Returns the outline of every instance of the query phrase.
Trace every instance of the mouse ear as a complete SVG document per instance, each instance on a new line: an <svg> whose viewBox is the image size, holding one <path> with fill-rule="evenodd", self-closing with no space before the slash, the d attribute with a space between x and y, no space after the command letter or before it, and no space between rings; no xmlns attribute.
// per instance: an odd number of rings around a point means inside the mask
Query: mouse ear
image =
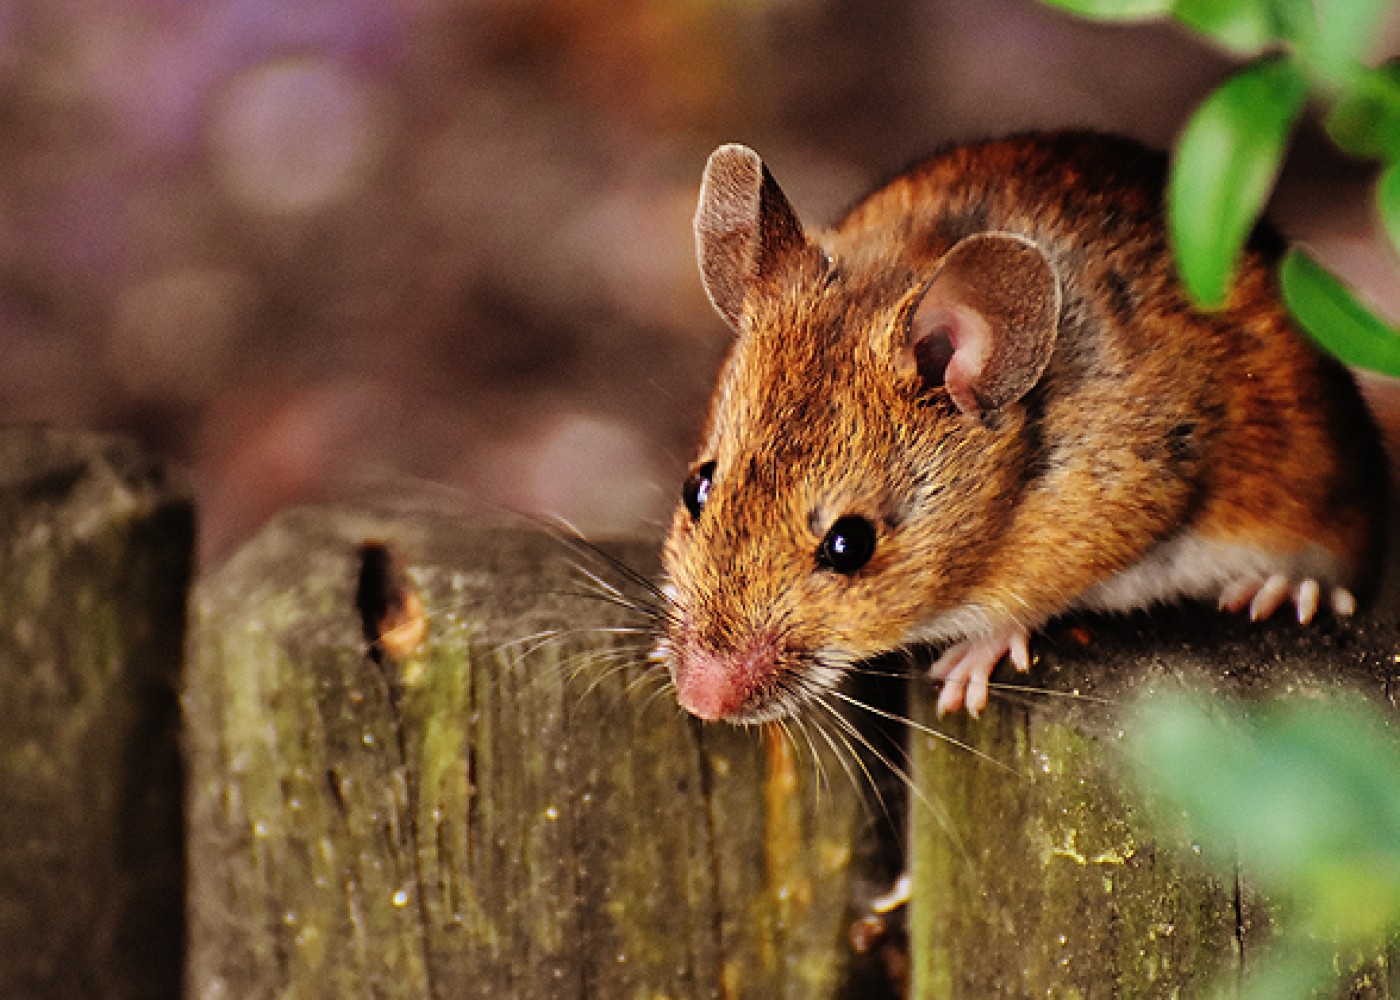
<svg viewBox="0 0 1400 1000"><path fill-rule="evenodd" d="M709 158L704 174L694 224L699 264L704 288L714 307L737 332L745 298L753 284L771 279L785 266L789 258L807 245L800 223L790 205L757 153L742 145L732 144L719 147Z"/></svg>
<svg viewBox="0 0 1400 1000"><path fill-rule="evenodd" d="M925 288L908 322L907 347L925 390L945 386L952 400L963 412L977 417L1018 401L1038 382L1050 358L1056 339L1061 301L1060 283L1044 253L1031 241L1010 233L984 233L961 239L945 256L937 272Z"/></svg>

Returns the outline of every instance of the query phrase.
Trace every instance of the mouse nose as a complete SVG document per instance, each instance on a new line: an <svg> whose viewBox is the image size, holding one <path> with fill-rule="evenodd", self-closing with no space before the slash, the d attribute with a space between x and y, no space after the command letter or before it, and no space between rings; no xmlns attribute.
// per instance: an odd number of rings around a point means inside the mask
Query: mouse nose
<svg viewBox="0 0 1400 1000"><path fill-rule="evenodd" d="M702 720L713 721L732 718L762 699L764 692L773 689L778 667L778 644L770 637L759 637L736 651L718 651L702 645L688 645L678 650L673 665L673 674L679 702L684 709Z"/></svg>

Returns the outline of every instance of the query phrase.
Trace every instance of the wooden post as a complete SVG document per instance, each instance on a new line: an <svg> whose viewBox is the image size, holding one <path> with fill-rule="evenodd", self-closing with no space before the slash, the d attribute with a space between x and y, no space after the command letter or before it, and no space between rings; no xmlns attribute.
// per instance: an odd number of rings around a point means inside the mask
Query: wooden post
<svg viewBox="0 0 1400 1000"><path fill-rule="evenodd" d="M22 998L172 998L179 995L183 939L180 768L177 752L177 684L193 549L193 516L190 501L128 443L110 438L28 427L0 430L0 943L0 996Z"/></svg>
<svg viewBox="0 0 1400 1000"><path fill-rule="evenodd" d="M1030 683L1052 694L1008 692L996 698L980 720L932 718L936 692L925 688L914 699L915 715L972 748L972 752L923 735L914 740L914 770L927 805L911 805L913 997L919 1000L1013 996L1203 996L1215 985L1241 981L1268 939L1269 906L1249 888L1249 872L1224 884L1207 872L1188 844L1158 841L1140 818L1142 803L1128 792L1115 751L1129 700L1152 689L1194 683L1222 696L1261 696L1273 692L1356 690L1392 704L1400 629L1379 624L1255 625L1195 610L1054 627L1039 643L1040 663ZM1396 997L1391 957L1382 952L1363 967L1359 997Z"/></svg>
<svg viewBox="0 0 1400 1000"><path fill-rule="evenodd" d="M458 521L316 510L288 514L198 589L185 703L190 767L190 997L873 997L846 945L853 898L879 886L871 821L838 763L822 762L832 780L817 799L811 754L770 733L700 725L681 716L645 653L651 637L616 631L643 624L637 616L579 595L593 586L573 562L625 587L625 576L541 533L476 529ZM1067 696L1003 693L980 721L931 718L933 686L912 683L911 714L975 751L920 732L908 736L916 787L906 839L915 892L908 916L913 998L1193 996L1248 969L1268 934L1268 905L1249 890L1248 871L1222 885L1178 845L1154 841L1113 763L1123 707L1133 693L1195 677L1222 694L1344 685L1388 698L1400 631L1383 625L1255 626L1195 610L1110 621L1058 625L1038 641L1036 685ZM396 553L419 606L362 583L367 554ZM375 657L359 622L361 607L403 612L381 656ZM1389 954L1375 955L1364 971L1366 997L1395 997ZM621 558L649 572L651 547L630 547ZM415 645L418 610L427 617L427 639Z"/></svg>
<svg viewBox="0 0 1400 1000"><path fill-rule="evenodd" d="M187 986L191 998L430 997L626 997L815 998L836 996L852 974L845 944L865 816L851 783L833 780L818 802L793 775L815 767L788 742L753 731L701 726L682 716L645 659L649 636L602 631L644 624L637 616L578 595L594 586L572 564L600 565L539 533L468 528L459 521L310 510L288 513L197 589L191 661L184 695L190 768L190 958ZM411 621L389 655L371 656L357 612L357 585L368 540L397 556L427 618L427 639L415 649ZM624 558L647 562L650 549L633 549Z"/></svg>

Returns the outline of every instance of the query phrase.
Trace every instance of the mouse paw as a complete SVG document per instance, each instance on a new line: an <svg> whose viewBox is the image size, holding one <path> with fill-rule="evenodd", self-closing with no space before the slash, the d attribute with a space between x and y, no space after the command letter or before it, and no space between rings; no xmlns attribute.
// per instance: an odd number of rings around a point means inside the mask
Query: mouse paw
<svg viewBox="0 0 1400 1000"><path fill-rule="evenodd" d="M961 641L948 648L929 669L929 675L944 682L935 708L939 717L964 707L972 717L977 717L988 702L990 676L1002 658L1008 656L1016 669L1021 672L1029 671L1031 663L1028 645L1029 633L1024 628L1012 627L989 636Z"/></svg>
<svg viewBox="0 0 1400 1000"><path fill-rule="evenodd" d="M1275 574L1263 579L1247 578L1235 581L1224 588L1219 599L1220 609L1232 612L1238 612L1248 608L1251 620L1258 621L1272 616L1282 605L1291 601L1295 608L1299 623L1308 624L1313 620L1321 604L1323 593L1322 585L1314 578L1305 578L1296 580L1282 574ZM1332 587L1328 593L1328 602L1333 613L1340 617L1348 617L1356 611L1356 599L1345 587Z"/></svg>

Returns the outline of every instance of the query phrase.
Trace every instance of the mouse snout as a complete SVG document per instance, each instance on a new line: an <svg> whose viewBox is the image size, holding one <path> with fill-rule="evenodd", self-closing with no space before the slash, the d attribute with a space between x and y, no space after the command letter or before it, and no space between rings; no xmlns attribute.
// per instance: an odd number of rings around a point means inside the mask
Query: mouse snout
<svg viewBox="0 0 1400 1000"><path fill-rule="evenodd" d="M684 644L676 649L672 669L679 703L687 711L705 721L715 721L745 716L765 700L765 695L773 689L778 670L779 650L777 641L770 636L758 636L738 649L720 651L701 644Z"/></svg>

